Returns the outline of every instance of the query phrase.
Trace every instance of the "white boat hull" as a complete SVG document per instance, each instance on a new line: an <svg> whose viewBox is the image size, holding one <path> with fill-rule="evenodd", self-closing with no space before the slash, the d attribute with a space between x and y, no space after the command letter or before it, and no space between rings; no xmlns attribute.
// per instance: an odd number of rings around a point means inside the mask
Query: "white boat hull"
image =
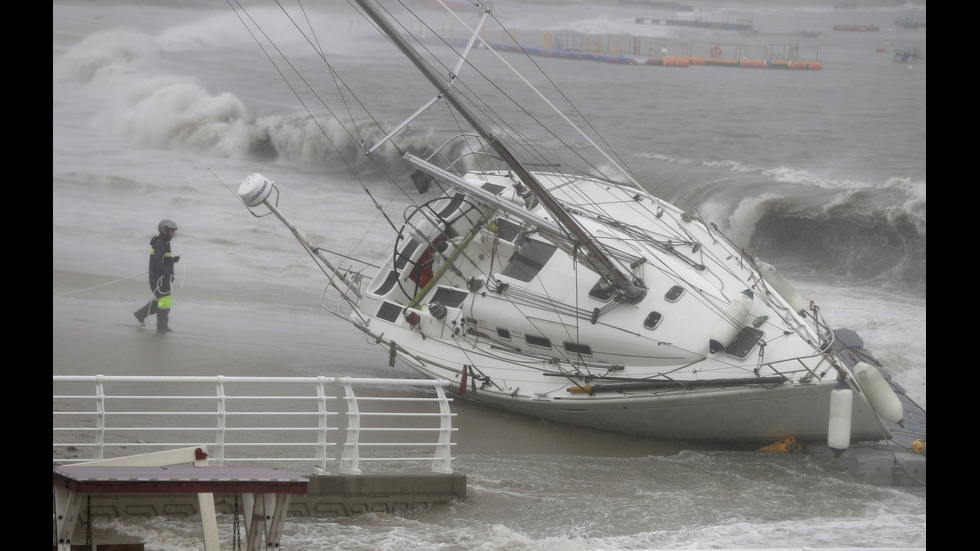
<svg viewBox="0 0 980 551"><path fill-rule="evenodd" d="M797 440L826 444L829 427L831 392L838 383L833 379L811 383L753 384L741 382L735 386L712 387L708 381L698 388L602 390L602 385L571 382L548 368L548 361L541 361L538 366L525 361L528 371L516 371L510 357L502 356L500 351L487 351L478 346L463 350L458 347L439 345L438 337L430 336L423 339L412 332L389 326L377 333L362 328L376 343L390 350L394 345L396 357L424 377L451 380L450 392L459 398L516 413L599 430L650 438L727 442L772 442L793 435ZM852 408L851 441L876 441L882 439L882 429L866 400L856 397ZM472 375L489 374L492 385ZM636 383L618 380L607 385ZM509 371L513 374L508 378L496 376ZM472 366L463 377L463 365ZM579 388L592 389L593 393L581 392Z"/></svg>
<svg viewBox="0 0 980 551"><path fill-rule="evenodd" d="M513 398L485 392L463 395L467 399L499 407L509 411L600 430L653 438L729 442L774 442L793 435L797 440L826 443L831 384L819 383L811 385L800 385L777 391L759 388L720 389L707 391L605 396L586 399L537 400L526 398ZM856 440L881 440L881 431L866 407L856 415L862 424L851 426L852 438Z"/></svg>

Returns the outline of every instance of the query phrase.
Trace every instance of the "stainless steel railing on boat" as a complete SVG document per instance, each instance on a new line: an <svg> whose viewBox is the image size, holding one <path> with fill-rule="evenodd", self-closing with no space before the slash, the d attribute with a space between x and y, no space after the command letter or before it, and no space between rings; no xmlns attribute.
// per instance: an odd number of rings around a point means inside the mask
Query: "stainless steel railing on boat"
<svg viewBox="0 0 980 551"><path fill-rule="evenodd" d="M378 473L397 465L428 466L432 472L451 474L452 414L443 388L451 383L441 380L328 377L132 376L53 376L53 438L55 462L66 463L90 461L130 455L140 448L170 449L206 444L213 465L249 463L307 463L315 473L328 473L332 464L339 474L361 474L362 463L370 462ZM332 456L339 448L340 457Z"/></svg>

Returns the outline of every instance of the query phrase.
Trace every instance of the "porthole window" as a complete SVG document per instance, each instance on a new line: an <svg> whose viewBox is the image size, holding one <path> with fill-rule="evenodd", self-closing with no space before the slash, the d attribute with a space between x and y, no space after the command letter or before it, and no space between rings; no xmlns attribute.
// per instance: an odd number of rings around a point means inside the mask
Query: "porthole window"
<svg viewBox="0 0 980 551"><path fill-rule="evenodd" d="M661 322L663 317L661 313L654 311L649 314L645 319L643 324L645 328L652 330L656 328Z"/></svg>
<svg viewBox="0 0 980 551"><path fill-rule="evenodd" d="M685 289L679 285L675 285L669 289L666 293L664 298L668 302L675 302L681 298L685 291Z"/></svg>
<svg viewBox="0 0 980 551"><path fill-rule="evenodd" d="M509 330L504 328L497 328L497 333L499 338L507 340L511 340L511 335Z"/></svg>

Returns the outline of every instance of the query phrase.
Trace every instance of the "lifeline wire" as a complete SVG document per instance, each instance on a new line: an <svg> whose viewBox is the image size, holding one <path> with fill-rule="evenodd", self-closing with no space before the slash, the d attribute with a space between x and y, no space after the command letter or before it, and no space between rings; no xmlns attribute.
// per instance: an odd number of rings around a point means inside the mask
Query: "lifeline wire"
<svg viewBox="0 0 980 551"><path fill-rule="evenodd" d="M114 284L125 280L144 275L148 274L148 271L143 271L143 272L122 278L99 285L87 288L64 292L55 294L54 296L62 296L86 291Z"/></svg>

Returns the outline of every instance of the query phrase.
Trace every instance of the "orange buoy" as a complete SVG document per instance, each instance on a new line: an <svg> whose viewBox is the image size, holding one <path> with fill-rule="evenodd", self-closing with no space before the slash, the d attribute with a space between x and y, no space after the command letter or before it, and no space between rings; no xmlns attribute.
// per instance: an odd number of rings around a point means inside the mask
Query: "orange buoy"
<svg viewBox="0 0 980 551"><path fill-rule="evenodd" d="M790 436L775 443L762 447L758 451L781 453L796 452L802 451L802 445L796 442L795 436Z"/></svg>

